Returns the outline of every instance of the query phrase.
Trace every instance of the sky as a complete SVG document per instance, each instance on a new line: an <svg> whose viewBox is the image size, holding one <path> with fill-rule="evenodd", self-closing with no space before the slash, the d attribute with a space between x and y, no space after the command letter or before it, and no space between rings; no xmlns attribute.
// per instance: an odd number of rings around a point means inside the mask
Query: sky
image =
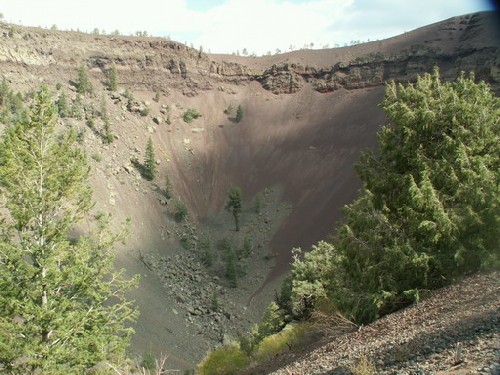
<svg viewBox="0 0 500 375"><path fill-rule="evenodd" d="M143 0L139 1L121 0L0 0L0 10L4 21L29 26L50 27L55 24L59 30L77 30L90 32L97 28L108 33L116 30L125 35L134 34L138 31L147 31L148 35L161 36L198 48L202 47L205 52L224 53L246 52L261 55L304 48L323 48L341 46L356 41L380 40L458 15L485 10L494 10L493 2L486 0L204 0Z"/></svg>

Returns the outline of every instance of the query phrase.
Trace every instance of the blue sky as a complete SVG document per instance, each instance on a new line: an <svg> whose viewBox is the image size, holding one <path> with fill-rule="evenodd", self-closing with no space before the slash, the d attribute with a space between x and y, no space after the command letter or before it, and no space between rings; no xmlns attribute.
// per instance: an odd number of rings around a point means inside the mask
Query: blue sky
<svg viewBox="0 0 500 375"><path fill-rule="evenodd" d="M139 1L119 0L0 0L0 9L5 21L26 25L49 27L55 24L60 29L78 29L89 32L96 28L109 32L117 30L126 35L145 30L151 35L167 37L215 53L230 53L243 50L260 55L278 50L283 52L312 44L314 48L339 45L355 40L367 41L385 38L451 17L477 11L494 9L492 3L486 0L251 0L145 0Z"/></svg>

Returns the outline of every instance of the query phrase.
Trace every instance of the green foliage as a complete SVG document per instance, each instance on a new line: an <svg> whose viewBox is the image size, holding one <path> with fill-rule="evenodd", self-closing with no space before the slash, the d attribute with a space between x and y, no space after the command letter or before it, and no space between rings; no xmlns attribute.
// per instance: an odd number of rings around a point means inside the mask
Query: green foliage
<svg viewBox="0 0 500 375"><path fill-rule="evenodd" d="M191 123L193 120L198 118L201 117L201 113L199 113L197 109L193 108L188 108L183 114L183 120L187 123Z"/></svg>
<svg viewBox="0 0 500 375"><path fill-rule="evenodd" d="M156 358L154 354L153 354L151 350L149 350L144 353L140 366L144 369L150 372L156 369Z"/></svg>
<svg viewBox="0 0 500 375"><path fill-rule="evenodd" d="M174 217L177 222L181 222L185 220L188 214L188 210L185 204L179 199L177 199L175 204L174 211Z"/></svg>
<svg viewBox="0 0 500 375"><path fill-rule="evenodd" d="M78 74L78 80L76 84L77 86L77 92L80 94L85 95L86 93L90 93L92 90L92 85L89 79L88 75L88 71L87 67L83 64L82 64L79 69Z"/></svg>
<svg viewBox="0 0 500 375"><path fill-rule="evenodd" d="M146 148L144 166L144 174L147 180L152 180L155 178L156 174L156 167L154 153L153 143L151 138L149 138L148 141Z"/></svg>
<svg viewBox="0 0 500 375"><path fill-rule="evenodd" d="M57 83L56 84L56 90L58 90L59 91L62 87L61 83L59 82Z"/></svg>
<svg viewBox="0 0 500 375"><path fill-rule="evenodd" d="M104 94L101 99L101 117L104 123L104 133L102 134L102 138L103 142L109 144L113 142L114 138L114 134L113 134L111 129L111 125L107 109L106 100Z"/></svg>
<svg viewBox="0 0 500 375"><path fill-rule="evenodd" d="M249 257L252 251L252 245L251 241L249 237L245 237L243 243L242 247L240 252L243 257Z"/></svg>
<svg viewBox="0 0 500 375"><path fill-rule="evenodd" d="M307 334L312 328L302 322L301 324L296 324L281 330L277 333L272 334L263 338L259 344L255 353L256 360L262 362L271 360L279 354L290 350L295 347L299 346L300 344L305 338Z"/></svg>
<svg viewBox="0 0 500 375"><path fill-rule="evenodd" d="M86 124L90 129L94 129L94 119L91 117L90 117L86 120Z"/></svg>
<svg viewBox="0 0 500 375"><path fill-rule="evenodd" d="M212 241L209 235L208 235L202 239L199 243L199 247L201 251L201 256L204 263L210 268L213 264L214 258Z"/></svg>
<svg viewBox="0 0 500 375"><path fill-rule="evenodd" d="M148 107L144 107L142 108L141 108L139 112L141 116L145 117L148 116L150 112L150 108Z"/></svg>
<svg viewBox="0 0 500 375"><path fill-rule="evenodd" d="M93 154L92 152L91 158L97 162L103 161L102 160L102 155L96 152L94 152Z"/></svg>
<svg viewBox="0 0 500 375"><path fill-rule="evenodd" d="M114 65L108 70L107 79L107 85L109 90L112 91L116 91L118 88L118 75L117 70L115 65Z"/></svg>
<svg viewBox="0 0 500 375"><path fill-rule="evenodd" d="M231 186L229 190L228 195L228 200L225 207L226 210L232 213L235 221L235 231L239 231L239 219L242 209L242 193L240 188L235 186Z"/></svg>
<svg viewBox="0 0 500 375"><path fill-rule="evenodd" d="M160 93L158 90L155 94L154 98L152 99L156 102L159 102L160 98Z"/></svg>
<svg viewBox="0 0 500 375"><path fill-rule="evenodd" d="M212 295L211 302L211 304L210 309L215 312L218 312L220 308L220 304L219 299L217 292L214 291Z"/></svg>
<svg viewBox="0 0 500 375"><path fill-rule="evenodd" d="M419 299L420 290L437 288L464 274L480 270L499 267L500 215L500 115L500 101L485 83L475 83L473 75L468 78L462 75L454 82L442 84L437 69L432 75L426 74L413 85L404 86L393 83L388 85L382 106L390 123L379 131L379 152L365 152L357 168L358 173L364 184L362 196L345 208L345 222L334 233L332 245L322 244L302 259L296 258L293 267L293 292L295 305L311 303L315 297L328 297L349 318L361 323L368 322L379 316Z"/></svg>
<svg viewBox="0 0 500 375"><path fill-rule="evenodd" d="M71 116L79 120L83 119L83 109L82 96L78 94L77 94L75 99L72 104L71 111Z"/></svg>
<svg viewBox="0 0 500 375"><path fill-rule="evenodd" d="M327 298L327 291L335 288L335 267L337 263L333 246L327 242L321 241L308 252L302 253L301 249L293 249L292 286L292 298L294 311L300 315L305 314L307 315L313 306L316 299Z"/></svg>
<svg viewBox="0 0 500 375"><path fill-rule="evenodd" d="M65 93L63 91L59 96L58 100L57 101L57 106L59 117L64 118L69 116L70 112Z"/></svg>
<svg viewBox="0 0 500 375"><path fill-rule="evenodd" d="M263 204L262 201L262 195L261 193L257 193L255 197L254 206L254 211L256 214L260 214L262 209Z"/></svg>
<svg viewBox="0 0 500 375"><path fill-rule="evenodd" d="M232 248L228 248L230 249L226 252L226 257L225 276L229 283L229 287L236 288L238 285L238 276L237 271L236 256L234 251Z"/></svg>
<svg viewBox="0 0 500 375"><path fill-rule="evenodd" d="M0 121L6 124L12 123L22 119L25 115L24 105L23 100L24 98L20 92L16 93L10 89L5 78L0 85Z"/></svg>
<svg viewBox="0 0 500 375"><path fill-rule="evenodd" d="M56 133L56 110L46 86L36 95L26 118L9 127L3 138L0 150L0 193L6 202L9 220L0 220L0 344L0 367L7 373L80 374L101 361L117 364L124 356L132 330L127 327L136 315L133 305L125 299L125 293L135 283L124 279L122 272L115 272L110 246L126 234L126 229L116 235L108 230L109 216L102 214L97 217L94 231L69 240L70 234L76 223L88 216L92 207L91 192L88 180L90 170L85 156L75 144L76 132Z"/></svg>
<svg viewBox="0 0 500 375"><path fill-rule="evenodd" d="M243 118L244 116L244 110L240 103L237 108L236 115L235 119L238 124Z"/></svg>
<svg viewBox="0 0 500 375"><path fill-rule="evenodd" d="M208 354L201 363L197 366L198 374L203 375L235 375L246 367L250 361L248 357L235 345L224 346L217 349Z"/></svg>
<svg viewBox="0 0 500 375"><path fill-rule="evenodd" d="M173 189L171 181L169 177L168 172L165 177L165 184L164 195L167 200L171 198L172 196L172 191Z"/></svg>
<svg viewBox="0 0 500 375"><path fill-rule="evenodd" d="M281 331L285 326L287 322L285 319L284 311L279 307L277 303L273 301L268 306L262 318L261 323L258 324L256 332L254 335L255 342L261 342L264 338Z"/></svg>
<svg viewBox="0 0 500 375"><path fill-rule="evenodd" d="M133 94L128 90L130 89L126 88L124 93L123 94L124 97L130 100L133 100L134 99Z"/></svg>

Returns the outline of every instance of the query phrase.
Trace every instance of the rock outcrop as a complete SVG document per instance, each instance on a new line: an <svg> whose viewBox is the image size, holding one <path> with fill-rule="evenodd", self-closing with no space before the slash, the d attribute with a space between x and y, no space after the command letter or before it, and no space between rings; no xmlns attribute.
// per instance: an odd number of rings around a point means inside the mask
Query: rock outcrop
<svg viewBox="0 0 500 375"><path fill-rule="evenodd" d="M101 76L114 64L119 71L127 71L126 80L120 83L132 89L158 91L179 90L187 96L196 96L200 91L220 88L224 83L240 84L252 80L260 82L265 89L276 94L293 94L309 82L317 92L330 92L340 88L353 89L380 85L389 80L406 82L415 80L417 75L430 71L436 66L440 67L443 78L454 78L462 71L474 71L477 77L492 84L497 92L500 86L500 57L499 38L492 32L496 18L493 13L479 13L450 19L388 40L372 42L357 46L310 52L321 52L329 63L320 67L314 59L309 63L300 57L301 51L284 54L283 60L265 67L266 58L262 58L261 69L253 69L243 63L231 61L231 56L226 56L223 60L215 61L209 55L180 43L157 38L113 37L74 33L71 44L66 42L62 32L31 28L16 29L10 25L0 24L0 63L12 63L51 68L73 70L82 63L86 64L94 75ZM50 38L50 48L45 40ZM254 61L242 59L250 63Z"/></svg>
<svg viewBox="0 0 500 375"><path fill-rule="evenodd" d="M369 43L365 48L366 52L361 52L347 61L332 61L332 67L313 67L299 63L286 62L274 65L255 78L267 89L276 94L293 93L299 90L306 83L310 83L318 92L330 92L340 88L353 89L376 86L390 80L405 82L414 81L418 75L431 71L436 66L440 68L442 77L452 79L462 72L474 71L477 78L489 82L497 92L500 88L500 44L493 34L490 40L484 40L484 28L495 20L493 15L475 14L451 19L442 24L428 26L433 29L433 39L424 40L406 47L395 52L390 50L388 43L381 44L380 48L372 48L380 42Z"/></svg>

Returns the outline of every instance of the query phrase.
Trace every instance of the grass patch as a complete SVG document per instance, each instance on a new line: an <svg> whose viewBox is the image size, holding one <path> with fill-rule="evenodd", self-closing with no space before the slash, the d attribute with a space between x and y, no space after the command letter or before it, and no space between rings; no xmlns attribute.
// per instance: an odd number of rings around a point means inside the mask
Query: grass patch
<svg viewBox="0 0 500 375"><path fill-rule="evenodd" d="M235 344L221 347L209 353L205 358L198 366L197 370L199 375L233 375L244 369L250 362L250 360L244 352L240 350Z"/></svg>
<svg viewBox="0 0 500 375"><path fill-rule="evenodd" d="M307 334L311 331L311 326L306 323L298 323L289 326L277 333L266 337L259 344L256 352L255 357L258 362L264 362L270 360L280 353L286 352L301 346L301 343L307 341L306 338Z"/></svg>

